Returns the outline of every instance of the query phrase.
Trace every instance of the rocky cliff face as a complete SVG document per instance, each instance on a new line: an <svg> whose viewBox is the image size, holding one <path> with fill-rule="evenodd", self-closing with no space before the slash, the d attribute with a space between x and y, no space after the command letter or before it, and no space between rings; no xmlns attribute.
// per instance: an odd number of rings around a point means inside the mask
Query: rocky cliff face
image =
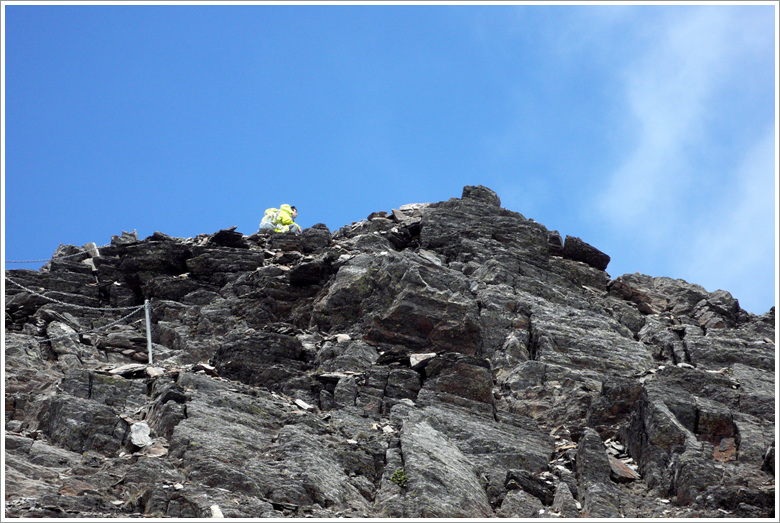
<svg viewBox="0 0 780 523"><path fill-rule="evenodd" d="M500 206L498 195L484 187L465 187L461 198L430 204L410 204L334 231L318 224L298 235L243 235L232 228L186 240L157 233L143 240L125 233L97 252L62 245L41 271L14 270L6 272L5 391L6 516L127 517L552 517L774 517L775 310L758 317L743 311L729 293L663 277L628 274L612 280L605 271L610 257L578 238L565 237ZM148 365L143 302L150 299L153 363Z"/></svg>

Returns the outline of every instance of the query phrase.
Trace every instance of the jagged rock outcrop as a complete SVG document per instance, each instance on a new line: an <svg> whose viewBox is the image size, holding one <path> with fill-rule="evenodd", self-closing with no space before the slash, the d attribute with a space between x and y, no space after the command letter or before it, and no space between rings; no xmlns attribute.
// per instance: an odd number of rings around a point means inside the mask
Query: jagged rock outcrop
<svg viewBox="0 0 780 523"><path fill-rule="evenodd" d="M759 316L745 312L729 293L663 277L628 274L612 279L606 272L610 257L577 237L565 236L504 207L490 188L468 186L460 197L437 203L403 205L332 232L321 223L298 234L257 233L247 236L231 228L185 240L158 233L140 241L135 233L123 233L103 247L60 246L41 271L7 270L5 304L6 516L21 517L455 517L774 517L775 310ZM153 364L149 365L143 303L150 299Z"/></svg>

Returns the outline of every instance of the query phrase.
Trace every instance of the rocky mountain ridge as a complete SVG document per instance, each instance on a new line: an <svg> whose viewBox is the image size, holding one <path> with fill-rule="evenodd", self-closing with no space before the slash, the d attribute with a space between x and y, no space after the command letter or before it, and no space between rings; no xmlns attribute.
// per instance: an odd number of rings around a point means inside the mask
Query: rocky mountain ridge
<svg viewBox="0 0 780 523"><path fill-rule="evenodd" d="M6 516L13 517L624 517L775 517L775 310L759 316L745 312L731 294L668 278L628 274L612 279L606 272L610 257L579 238L562 235L503 207L496 192L481 186L466 186L461 197L435 203L405 205L332 232L322 223L295 234L256 233L247 237L233 228L182 240L158 232L143 240L126 232L98 250L62 245L41 271L7 270L5 302L5 420ZM153 361L150 365L142 305L150 300Z"/></svg>

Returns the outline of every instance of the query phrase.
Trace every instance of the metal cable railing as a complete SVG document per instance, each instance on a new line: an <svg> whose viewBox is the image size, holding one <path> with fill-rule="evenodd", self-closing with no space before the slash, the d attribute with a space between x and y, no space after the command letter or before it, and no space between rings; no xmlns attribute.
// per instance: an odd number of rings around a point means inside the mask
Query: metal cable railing
<svg viewBox="0 0 780 523"><path fill-rule="evenodd" d="M150 366L153 362L150 317L151 305L149 299L145 300L144 305L123 307L94 307L69 303L48 296L29 288L9 277L5 275L5 279L29 294L42 298L50 302L70 307L99 312L132 310L131 312L109 324L84 332L76 332L66 335L53 338L48 338L41 340L36 340L40 343L46 343L68 338L77 335L89 334L107 329L127 319L143 309L145 310L145 315L148 355L148 359Z"/></svg>

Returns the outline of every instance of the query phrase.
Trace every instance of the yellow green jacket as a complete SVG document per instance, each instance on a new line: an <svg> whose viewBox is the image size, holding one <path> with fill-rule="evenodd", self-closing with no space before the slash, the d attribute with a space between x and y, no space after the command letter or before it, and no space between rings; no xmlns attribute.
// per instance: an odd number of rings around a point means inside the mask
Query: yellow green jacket
<svg viewBox="0 0 780 523"><path fill-rule="evenodd" d="M287 231L301 232L301 227L294 222L292 215L292 207L288 204L282 204L279 209L275 208L266 209L264 217L260 225L260 229L268 228L269 230L271 225L275 226L273 230L276 232L289 232Z"/></svg>

